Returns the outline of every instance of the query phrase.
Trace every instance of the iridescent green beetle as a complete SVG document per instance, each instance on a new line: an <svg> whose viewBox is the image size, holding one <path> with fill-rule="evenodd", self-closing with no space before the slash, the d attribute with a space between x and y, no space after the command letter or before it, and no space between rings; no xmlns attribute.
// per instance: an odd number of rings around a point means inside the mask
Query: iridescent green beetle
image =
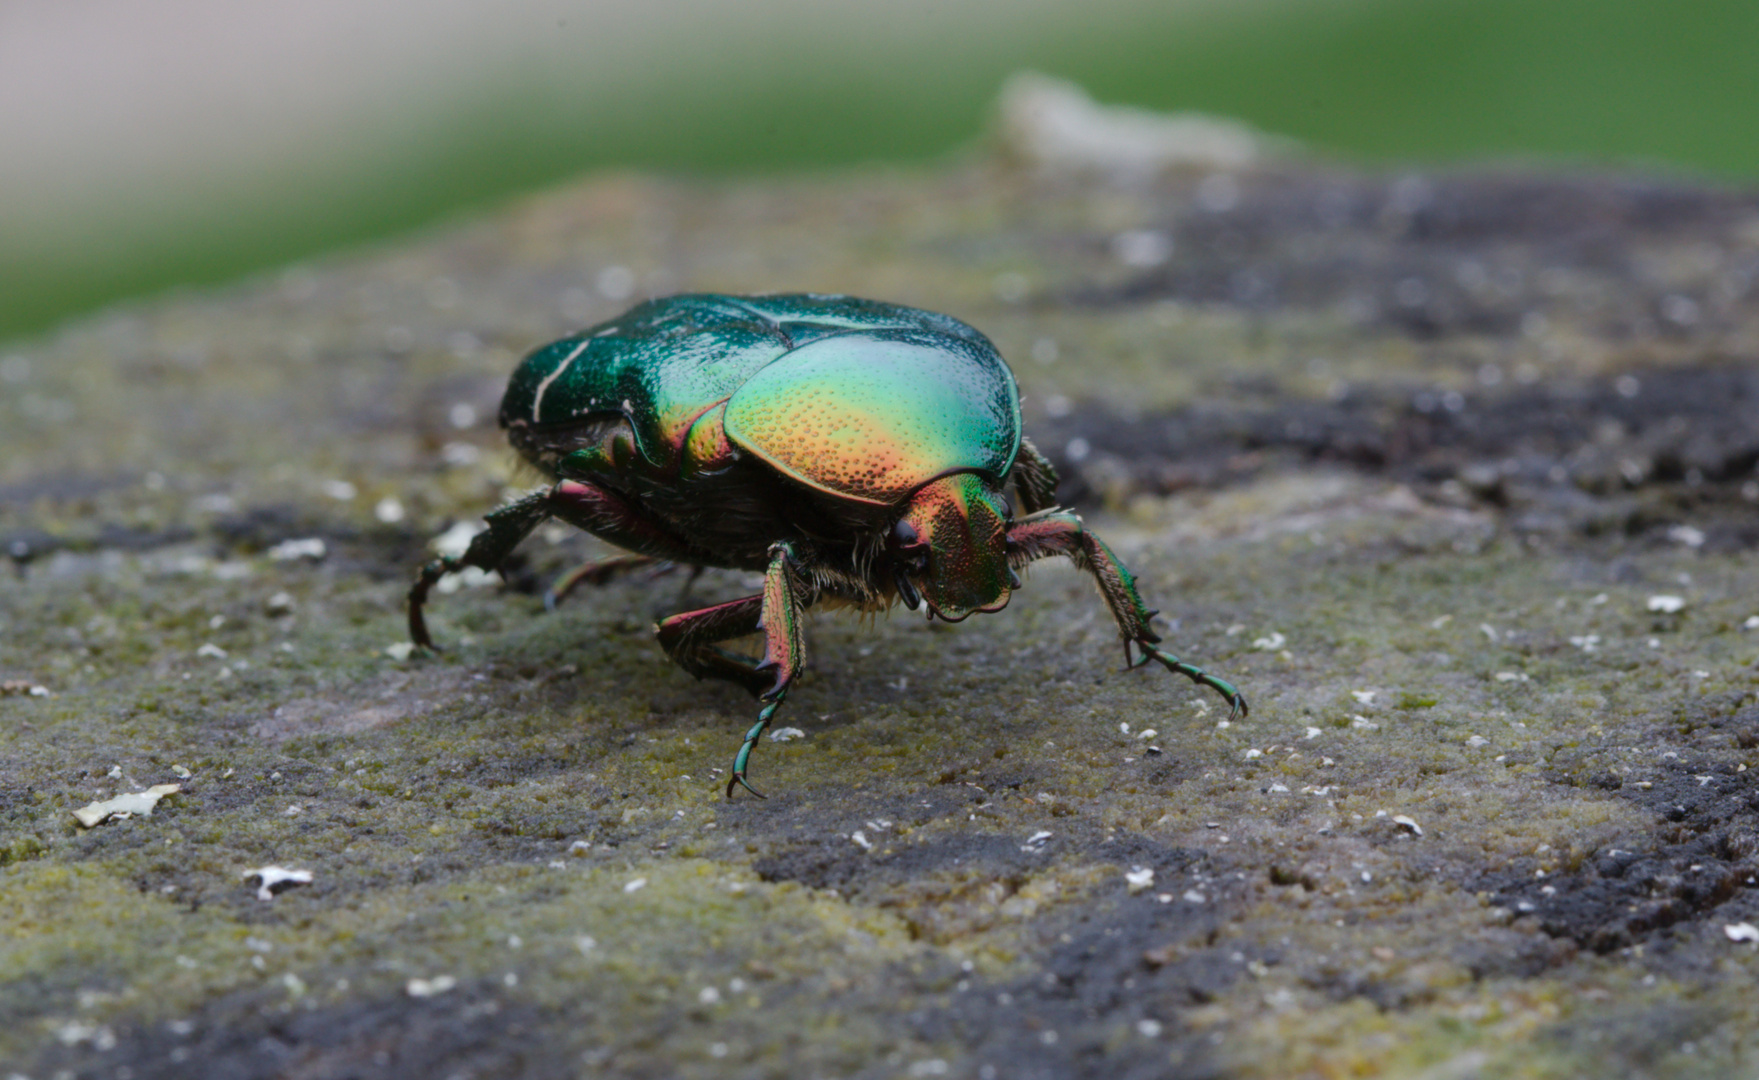
<svg viewBox="0 0 1759 1080"><path fill-rule="evenodd" d="M444 574L472 566L493 571L538 524L556 517L633 553L578 568L550 591L549 604L583 581L600 582L626 570L666 563L764 572L761 594L666 618L655 626L660 645L688 673L740 683L760 701L759 715L736 755L726 794L745 785L749 755L802 668L802 612L822 599L876 612L897 603L948 621L1005 608L1025 563L1062 554L1093 574L1123 639L1128 668L1155 661L1223 694L1236 716L1248 709L1237 688L1160 649L1131 574L1075 514L1055 508L1053 466L1022 436L1018 392L1010 369L982 333L947 315L851 297L801 294L751 297L684 295L643 303L616 319L541 347L526 357L512 376L499 416L514 448L555 482L495 511L464 554L424 565L408 597L409 627L416 645L434 648L421 612L429 590ZM730 652L718 643L762 631L761 660Z"/></svg>

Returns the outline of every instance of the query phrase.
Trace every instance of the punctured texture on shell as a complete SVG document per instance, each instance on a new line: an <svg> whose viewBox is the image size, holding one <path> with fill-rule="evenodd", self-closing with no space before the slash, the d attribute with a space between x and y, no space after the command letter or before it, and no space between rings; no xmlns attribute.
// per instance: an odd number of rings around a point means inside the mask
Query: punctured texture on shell
<svg viewBox="0 0 1759 1080"><path fill-rule="evenodd" d="M977 471L999 482L1012 464L1020 442L1019 398L1010 372L991 346L922 330L881 330L833 335L795 349L752 375L729 400L724 425L729 440L796 480L838 495L883 505L894 504L928 481L951 472Z"/></svg>
<svg viewBox="0 0 1759 1080"><path fill-rule="evenodd" d="M911 377L939 384L933 393L902 384L900 377L852 378L847 391L861 395L861 408L897 413L926 406L935 416L955 412L961 395L973 391L963 440L931 439L901 449L915 456L914 468L898 463L875 474L872 463L832 470L829 483L820 481L809 456L844 445L840 438L773 451L780 403L805 402L815 432L851 432L848 421L836 421L819 396L784 393L770 401L778 380L765 380L766 392L751 397L756 441L745 446L799 480L842 494L833 484L849 476L855 485L846 493L863 500L893 489L904 475L920 476L919 482L955 468L1007 469L1019 444L1018 400L1011 373L985 337L957 319L927 311L851 297L798 294L753 297L689 294L645 302L615 319L542 346L528 355L513 374L501 407L501 425L564 426L594 416L622 414L628 420L640 455L658 470L676 466L693 423L780 359L829 339L905 334L881 356L929 352L946 360L948 374L935 376L925 354L905 362ZM804 369L809 377L822 376L832 355L849 356L849 349L832 349ZM913 437L914 423L876 432L894 440ZM890 404L874 396L888 387L901 395ZM948 452L958 459L928 468Z"/></svg>

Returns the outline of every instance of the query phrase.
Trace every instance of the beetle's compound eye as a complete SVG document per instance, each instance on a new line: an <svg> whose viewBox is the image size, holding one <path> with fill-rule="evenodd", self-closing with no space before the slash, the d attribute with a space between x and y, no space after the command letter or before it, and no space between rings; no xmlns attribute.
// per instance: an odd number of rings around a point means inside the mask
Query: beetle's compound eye
<svg viewBox="0 0 1759 1080"><path fill-rule="evenodd" d="M1010 498L1004 492L1000 496L1000 507L1005 521L1011 522L1014 517L1014 506Z"/></svg>
<svg viewBox="0 0 1759 1080"><path fill-rule="evenodd" d="M900 519L892 528L892 540L896 547L903 549L914 548L922 543L919 533L907 520Z"/></svg>

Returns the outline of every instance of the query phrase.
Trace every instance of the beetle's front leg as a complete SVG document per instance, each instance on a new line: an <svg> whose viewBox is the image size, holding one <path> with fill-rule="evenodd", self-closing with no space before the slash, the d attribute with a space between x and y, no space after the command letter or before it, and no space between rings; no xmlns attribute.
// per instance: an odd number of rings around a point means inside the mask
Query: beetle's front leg
<svg viewBox="0 0 1759 1080"><path fill-rule="evenodd" d="M486 515L487 529L476 535L462 555L437 558L423 566L408 594L408 625L412 641L421 648L438 651L426 626L423 610L429 591L446 574L472 566L487 571L497 570L517 546L540 524L552 515L552 489L544 489L527 495Z"/></svg>
<svg viewBox="0 0 1759 1080"><path fill-rule="evenodd" d="M784 542L770 547L771 562L766 572L758 627L764 635L764 656L754 671L760 674L774 674L771 686L758 695L761 706L758 720L748 731L735 759L726 794L731 797L735 786L743 786L755 796L764 797L746 781L746 769L753 748L780 706L805 661L801 626L804 614L803 587L797 576L798 558L790 545Z"/></svg>
<svg viewBox="0 0 1759 1080"><path fill-rule="evenodd" d="M1160 639L1149 626L1153 613L1142 602L1133 576L1103 541L1085 529L1079 516L1065 511L1051 511L1024 518L1010 528L1007 535L1010 565L1017 568L1037 559L1062 554L1093 575L1123 638L1127 668L1139 667L1152 660L1220 693L1231 704L1230 718L1246 716L1249 705L1237 687L1157 647ZM1132 644L1143 653L1139 661L1130 654Z"/></svg>

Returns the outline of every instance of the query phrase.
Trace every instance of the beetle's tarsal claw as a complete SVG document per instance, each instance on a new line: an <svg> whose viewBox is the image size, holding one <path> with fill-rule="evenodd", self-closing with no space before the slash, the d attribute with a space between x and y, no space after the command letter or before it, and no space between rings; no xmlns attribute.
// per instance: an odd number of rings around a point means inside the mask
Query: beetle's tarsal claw
<svg viewBox="0 0 1759 1080"><path fill-rule="evenodd" d="M1216 691L1230 704L1229 720L1245 717L1249 711L1245 698L1237 688L1230 683L1180 659L1176 656L1138 639L1136 644L1143 654L1142 664L1151 659L1157 661L1170 670L1184 675L1196 683Z"/></svg>
<svg viewBox="0 0 1759 1080"><path fill-rule="evenodd" d="M746 778L747 768L752 751L780 704L780 700L768 702L760 712L759 719L748 731L734 761L731 775L726 788L726 797L731 800L736 787L743 787L753 795L761 799L767 798L750 785Z"/></svg>
<svg viewBox="0 0 1759 1080"><path fill-rule="evenodd" d="M1010 566L1007 570L1007 574L1011 589L1017 590L1023 588L1023 582L1019 574Z"/></svg>
<svg viewBox="0 0 1759 1080"><path fill-rule="evenodd" d="M735 773L728 783L726 793L728 799L732 798L736 787L742 787L755 797L767 800L767 796L757 790L748 783L744 775L740 773Z"/></svg>

